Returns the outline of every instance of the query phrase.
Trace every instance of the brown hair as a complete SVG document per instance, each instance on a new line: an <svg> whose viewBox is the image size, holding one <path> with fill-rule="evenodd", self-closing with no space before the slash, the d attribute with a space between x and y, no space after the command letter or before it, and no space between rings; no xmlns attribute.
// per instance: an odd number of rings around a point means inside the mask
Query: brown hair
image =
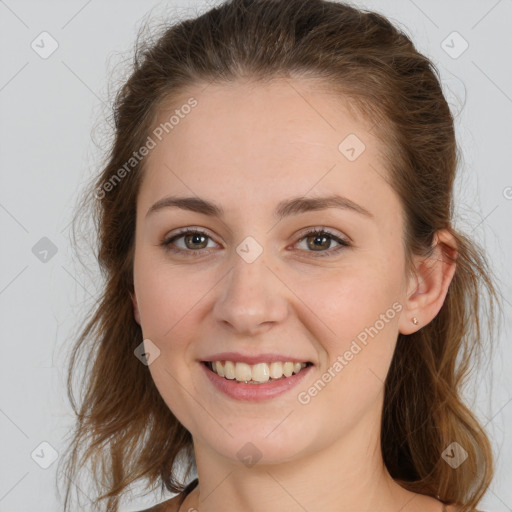
<svg viewBox="0 0 512 512"><path fill-rule="evenodd" d="M140 479L174 493L183 492L184 484L178 476L179 461L187 462L185 479L195 466L190 433L181 425L163 401L147 369L134 355L134 350L142 341L142 330L134 319L132 302L134 241L137 195L143 174L144 160L138 161L120 183L105 188L136 150L144 145L161 108L193 85L247 79L254 81L285 77L313 77L376 123L374 132L382 143L391 183L403 206L406 227L404 237L409 271L412 254L430 255L435 231L447 228L457 240L456 271L443 306L435 319L412 335L400 334L385 385L381 440L384 461L391 476L408 490L436 497L448 504L458 504L465 511L476 507L494 476L490 442L480 424L461 398L462 387L485 348L480 319L484 313L492 332L498 295L482 248L453 227L453 184L459 160L452 115L442 92L438 71L432 62L417 51L409 38L381 15L341 3L318 0L232 0L194 18L170 25L153 43L137 43L133 72L116 95L113 113L115 125L114 139L104 168L84 197L79 212L89 206L98 236L97 256L105 281L100 298L73 348L69 365L68 392L77 420L65 467L66 509L80 469L90 463L98 494L94 504L106 503L106 510L118 510L119 501L131 485ZM440 456L451 442L457 442L467 451L468 459L455 470ZM74 399L72 385L81 355L87 356L79 406ZM185 491L193 490L197 478Z"/></svg>

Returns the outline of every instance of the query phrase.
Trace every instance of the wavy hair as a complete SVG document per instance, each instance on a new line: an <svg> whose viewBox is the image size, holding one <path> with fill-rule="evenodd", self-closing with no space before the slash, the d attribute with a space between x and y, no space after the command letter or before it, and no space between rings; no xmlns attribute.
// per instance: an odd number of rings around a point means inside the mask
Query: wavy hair
<svg viewBox="0 0 512 512"><path fill-rule="evenodd" d="M400 199L405 219L404 239L408 270L412 271L412 254L430 255L435 232L447 228L457 242L456 270L441 311L429 324L413 334L399 336L385 384L381 442L384 461L391 476L407 490L435 497L447 504L458 504L463 512L474 509L490 485L494 470L491 444L482 426L463 400L463 386L480 357L487 351L482 323L485 319L489 333L493 330L498 294L483 248L453 226L453 187L460 158L455 136L454 119L442 91L440 75L435 65L415 48L409 37L382 15L339 2L316 0L233 0L222 3L195 18L168 24L153 41L137 41L131 72L118 91L113 104L113 139L102 170L83 195L76 215L86 214L94 220L97 245L95 253L104 280L99 299L90 311L73 346L68 369L68 395L77 419L64 463L66 512L82 470L89 467L95 487L94 506L117 512L120 500L132 485L141 480L174 493L191 492L198 479L185 487L184 481L195 467L191 436L164 403L147 368L134 355L134 349L142 342L142 332L133 315L133 262L137 196L144 170L144 159L136 163L122 181L106 189L136 150L144 145L161 108L193 85L211 82L222 83L245 79L255 82L280 78L313 78L374 123L374 133L382 143L390 183ZM440 455L453 442L459 443L468 454L466 461L454 470ZM73 380L78 379L81 395L75 400ZM182 462L187 467L183 477L178 476ZM77 228L78 215L74 220L73 234Z"/></svg>

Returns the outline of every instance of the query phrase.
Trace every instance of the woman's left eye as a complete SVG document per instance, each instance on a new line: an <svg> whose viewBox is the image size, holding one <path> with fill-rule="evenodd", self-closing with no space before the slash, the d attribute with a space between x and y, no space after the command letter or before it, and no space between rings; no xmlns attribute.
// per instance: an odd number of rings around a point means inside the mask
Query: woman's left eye
<svg viewBox="0 0 512 512"><path fill-rule="evenodd" d="M330 256L351 245L348 241L324 229L314 229L314 230L307 232L298 242L305 240L308 248L314 247L314 251L305 251L308 252L320 252L314 255L319 257ZM326 243L330 246L333 240L340 245L337 247L329 251L318 251L315 249L322 249ZM308 239L312 239L310 243L308 243Z"/></svg>
<svg viewBox="0 0 512 512"><path fill-rule="evenodd" d="M165 250L180 254L188 253L195 256L202 256L207 246L207 239L212 239L206 232L196 229L186 229L165 240L161 244ZM306 233L299 239L297 243L305 241L308 248L314 248L310 251L306 249L306 252L314 252L316 257L320 257L329 256L340 251L340 250L351 245L348 241L322 228L323 229L314 229ZM321 249L330 248L332 240L340 245L332 250L326 251ZM184 239L185 247L176 247L174 242Z"/></svg>

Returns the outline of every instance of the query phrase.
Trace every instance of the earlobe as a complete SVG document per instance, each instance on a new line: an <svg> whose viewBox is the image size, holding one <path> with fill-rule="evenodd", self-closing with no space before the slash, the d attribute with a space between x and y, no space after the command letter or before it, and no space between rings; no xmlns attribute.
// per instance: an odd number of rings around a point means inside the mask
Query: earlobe
<svg viewBox="0 0 512 512"><path fill-rule="evenodd" d="M133 305L134 317L136 321L139 325L141 325L139 308L138 309L138 304L135 292L131 292L130 294L132 301Z"/></svg>
<svg viewBox="0 0 512 512"><path fill-rule="evenodd" d="M433 242L434 248L431 255L425 258L418 258L415 267L415 274L410 280L414 280L405 301L404 307L399 324L399 332L403 334L412 334L429 323L436 317L443 304L456 269L456 258L457 252L455 239L448 230L440 230L435 234Z"/></svg>

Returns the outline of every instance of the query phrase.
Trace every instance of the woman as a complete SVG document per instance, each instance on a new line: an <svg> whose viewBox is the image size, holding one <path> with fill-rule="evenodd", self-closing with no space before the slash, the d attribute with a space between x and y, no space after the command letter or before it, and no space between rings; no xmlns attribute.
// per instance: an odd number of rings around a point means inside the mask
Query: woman
<svg viewBox="0 0 512 512"><path fill-rule="evenodd" d="M115 138L108 163L90 191L99 237L98 259L107 279L101 301L78 341L70 366L70 383L80 354L88 349L87 385L79 407L72 401L79 419L66 468L66 508L79 466L91 464L100 504L113 511L130 485L142 479L179 495L150 510L167 511L263 510L448 512L474 510L491 482L493 465L489 439L460 396L460 385L482 343L479 312L482 291L488 291L491 323L495 292L482 250L452 226L453 189L457 160L453 121L432 62L417 52L409 39L382 16L339 3L316 0L234 0L166 30L155 43L138 51L134 71L115 100ZM198 477L184 487L194 470Z"/></svg>

